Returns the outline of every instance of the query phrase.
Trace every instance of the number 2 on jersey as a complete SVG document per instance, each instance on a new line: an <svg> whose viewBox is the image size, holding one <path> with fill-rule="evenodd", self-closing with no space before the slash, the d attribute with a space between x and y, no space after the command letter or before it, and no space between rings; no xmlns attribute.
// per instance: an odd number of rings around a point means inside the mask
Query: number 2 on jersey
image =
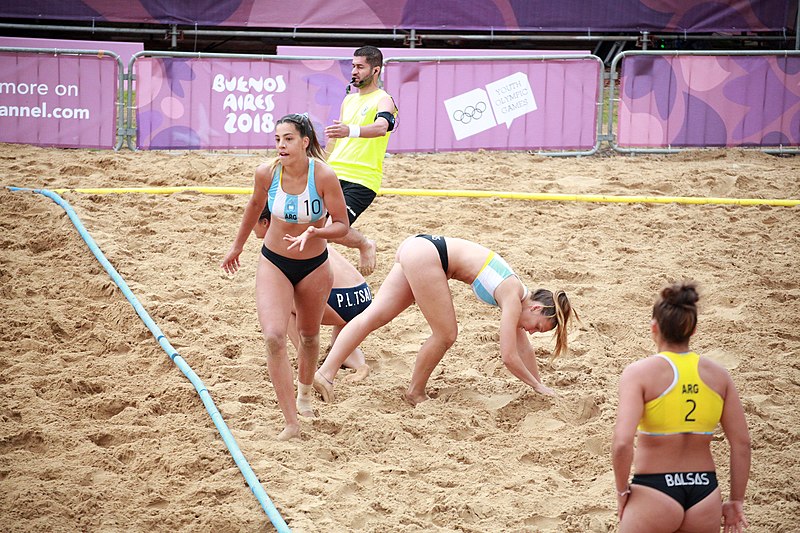
<svg viewBox="0 0 800 533"><path fill-rule="evenodd" d="M697 405L695 401L696 400L688 399L685 402L691 404L691 407L688 413L686 414L685 419L686 422L695 422L696 420L695 418L691 418L691 416L696 409Z"/></svg>

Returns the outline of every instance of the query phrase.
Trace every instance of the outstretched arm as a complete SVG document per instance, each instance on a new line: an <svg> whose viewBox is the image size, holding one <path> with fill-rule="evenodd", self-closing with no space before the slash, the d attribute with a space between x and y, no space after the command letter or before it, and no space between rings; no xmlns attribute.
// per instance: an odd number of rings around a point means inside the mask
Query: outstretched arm
<svg viewBox="0 0 800 533"><path fill-rule="evenodd" d="M240 265L239 260L239 256L250 233L254 228L258 222L258 218L263 210L267 200L267 186L269 174L269 167L266 165L261 165L256 169L253 192L246 206L240 225L233 243L230 249L220 264L221 268L228 274L235 274L238 270Z"/></svg>
<svg viewBox="0 0 800 533"><path fill-rule="evenodd" d="M538 368L533 353L533 349L525 336L526 333L518 327L518 323L522 305L519 299L515 297L503 302L501 308L500 341L500 350L503 363L513 375L542 394L555 395L553 390L543 385L538 378ZM529 368L529 364L535 369L536 375ZM520 344L523 348L520 353Z"/></svg>
<svg viewBox="0 0 800 533"><path fill-rule="evenodd" d="M558 395L553 389L544 385L540 376L538 366L538 361L533 347L530 342L528 335L522 328L517 328L517 352L522 362L534 378L539 384L539 388L534 387L539 393L550 395Z"/></svg>

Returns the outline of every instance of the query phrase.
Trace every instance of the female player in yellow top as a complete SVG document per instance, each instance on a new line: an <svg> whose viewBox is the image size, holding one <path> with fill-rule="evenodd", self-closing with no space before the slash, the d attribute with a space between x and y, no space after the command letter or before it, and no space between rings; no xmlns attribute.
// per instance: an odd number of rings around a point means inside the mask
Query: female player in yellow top
<svg viewBox="0 0 800 533"><path fill-rule="evenodd" d="M739 533L747 524L743 511L743 501L750 468L750 439L742 405L733 381L724 368L690 350L689 341L696 328L698 294L694 283L688 282L665 287L654 305L651 331L659 353L631 364L624 371L619 383L619 402L612 451L621 533L648 532L719 532L722 517L725 533ZM730 444L730 492L728 501L723 504L709 443L719 422ZM638 427L638 438L634 462L634 437ZM636 472L629 484L632 462Z"/></svg>

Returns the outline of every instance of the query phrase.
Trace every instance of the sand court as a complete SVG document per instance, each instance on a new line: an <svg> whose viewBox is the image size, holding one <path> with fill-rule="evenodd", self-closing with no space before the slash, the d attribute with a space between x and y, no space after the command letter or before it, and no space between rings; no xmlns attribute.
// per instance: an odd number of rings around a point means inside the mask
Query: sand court
<svg viewBox="0 0 800 533"><path fill-rule="evenodd" d="M498 349L499 311L477 301L467 285L451 282L460 335L429 380L430 400L413 409L402 400L417 350L430 331L415 306L367 338L361 346L373 370L365 382L337 383L335 403L314 402L319 418L302 423L302 441L276 442L283 421L267 374L265 350L255 310L254 277L260 242L249 238L237 276L227 277L218 266L237 230L247 195L63 193L83 224L175 348L201 378L268 495L293 531L477 531L610 532L616 530L614 486L609 453L619 375L627 364L654 351L648 328L655 292L669 281L694 278L701 289L699 328L692 347L728 367L742 397L753 442L753 463L745 507L751 532L790 532L800 517L797 396L800 391L800 236L797 206L624 203L381 195L355 225L378 242L378 267L367 280L376 292L391 266L397 246L411 233L435 233L475 240L499 252L531 288L564 289L583 320L570 334L570 353L541 369L543 382L561 394L556 399L538 395L505 370ZM2 313L0 358L0 528L9 531L274 531L190 383L169 359L87 247L62 209L46 197L1 189L0 194L0 298ZM394 155L386 159L384 188L507 191L550 194L770 199L800 199L800 159L739 150L714 150L668 155L550 158L523 153L487 152ZM270 154L215 154L48 149L4 144L0 148L0 183L36 188L218 186L251 187L254 168ZM727 445L720 432L712 445L724 498L728 487ZM543 363L553 348L550 335L531 337ZM322 347L328 345L331 331L323 326Z"/></svg>

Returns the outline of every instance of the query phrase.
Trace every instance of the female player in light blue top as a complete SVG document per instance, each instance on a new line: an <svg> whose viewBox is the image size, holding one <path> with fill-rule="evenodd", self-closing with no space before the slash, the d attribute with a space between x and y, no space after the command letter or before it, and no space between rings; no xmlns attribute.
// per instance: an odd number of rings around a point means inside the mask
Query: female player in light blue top
<svg viewBox="0 0 800 533"><path fill-rule="evenodd" d="M265 205L269 205L270 221L265 234L256 276L257 312L266 344L268 371L287 427L277 436L281 441L300 436L298 415L313 416L311 405L312 382L319 354L319 334L321 321L332 286L333 278L328 258L327 239L345 236L349 226L345 203L340 184L334 172L322 159L323 152L308 116L294 114L283 117L275 125L275 139L278 156L271 164L262 164L256 169L253 193L247 205L235 241L220 265L226 273L233 274L239 269L239 256ZM298 394L295 402L292 368L288 357L286 340L289 321L294 308L296 312L296 327L299 338L298 357ZM326 213L333 221L326 226Z"/></svg>
<svg viewBox="0 0 800 533"><path fill-rule="evenodd" d="M554 395L554 391L542 384L535 354L526 334L556 329L554 357L567 350L567 322L575 314L564 291L554 293L543 288L531 293L501 258L482 245L464 239L427 235L406 238L397 251L395 263L370 306L342 329L323 365L314 377L314 387L326 401L333 401L333 380L342 362L368 334L386 324L416 301L432 331L418 353L410 384L404 396L410 404L415 405L428 399L426 384L433 370L456 339L458 327L448 280L454 279L471 285L479 300L501 308L500 329L500 351L503 362L512 374L541 394Z"/></svg>

